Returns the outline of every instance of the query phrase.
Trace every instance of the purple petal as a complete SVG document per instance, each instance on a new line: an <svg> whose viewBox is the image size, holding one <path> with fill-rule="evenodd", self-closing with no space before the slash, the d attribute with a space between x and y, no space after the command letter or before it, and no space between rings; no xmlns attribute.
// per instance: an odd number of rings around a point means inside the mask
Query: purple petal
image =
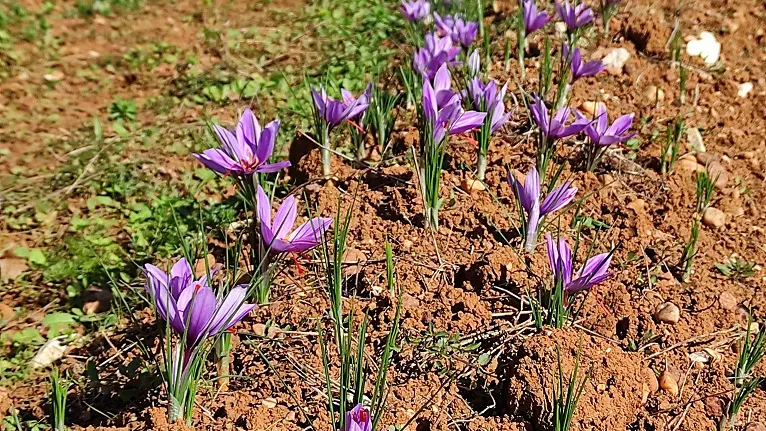
<svg viewBox="0 0 766 431"><path fill-rule="evenodd" d="M215 148L206 150L201 153L195 153L193 156L211 170L223 175L227 175L231 173L243 173L244 171L241 166L228 156L223 150Z"/></svg>
<svg viewBox="0 0 766 431"><path fill-rule="evenodd" d="M291 233L287 241L291 244L295 251L302 252L317 245L321 241L322 237L332 223L332 218L314 218L304 223Z"/></svg>
<svg viewBox="0 0 766 431"><path fill-rule="evenodd" d="M543 215L549 214L562 208L568 204L574 197L577 191L577 187L571 187L571 182L566 182L566 183L552 191L545 199L541 207L541 211Z"/></svg>
<svg viewBox="0 0 766 431"><path fill-rule="evenodd" d="M257 201L257 214L260 222L263 227L264 223L267 227L271 228L271 202L268 196L260 185L258 185L256 193Z"/></svg>
<svg viewBox="0 0 766 431"><path fill-rule="evenodd" d="M295 198L293 195L286 198L279 208L275 216L271 226L277 238L285 238L292 228L295 222L297 215L297 206Z"/></svg>
<svg viewBox="0 0 766 431"><path fill-rule="evenodd" d="M216 300L215 295L209 287L201 286L193 293L193 297L190 302L191 309L184 312L184 319L188 319L187 325L187 339L189 343L188 347L195 344L204 336L213 315L216 309Z"/></svg>
<svg viewBox="0 0 766 431"><path fill-rule="evenodd" d="M174 298L178 298L182 290L186 288L191 282L193 278L192 268L186 258L182 258L172 266L170 274L170 283L169 285L171 293Z"/></svg>
<svg viewBox="0 0 766 431"><path fill-rule="evenodd" d="M605 132L606 135L610 135L615 136L620 135L627 131L631 126L633 121L634 113L621 116L615 120L612 124Z"/></svg>
<svg viewBox="0 0 766 431"><path fill-rule="evenodd" d="M521 190L522 193L520 197L521 202L526 211L530 212L534 206L535 202L539 202L540 192L540 184L539 175L535 167L533 166L525 178L524 186Z"/></svg>
<svg viewBox="0 0 766 431"><path fill-rule="evenodd" d="M258 164L262 164L269 160L273 151L277 135L281 124L279 120L274 120L267 124L262 133L259 134L259 140L257 141L254 154L258 161Z"/></svg>
<svg viewBox="0 0 766 431"><path fill-rule="evenodd" d="M236 129L236 134L237 140L244 145L242 145L246 152L244 159L249 160L252 158L253 150L256 146L261 133L261 129L256 117L250 109L251 108L246 108L240 117Z"/></svg>
<svg viewBox="0 0 766 431"><path fill-rule="evenodd" d="M482 112L470 111L464 111L455 122L450 125L450 134L460 134L473 129L477 128L481 126L487 114Z"/></svg>
<svg viewBox="0 0 766 431"><path fill-rule="evenodd" d="M255 171L262 173L269 173L276 172L282 170L291 166L291 161L282 161L271 164L263 164L258 167Z"/></svg>
<svg viewBox="0 0 766 431"><path fill-rule="evenodd" d="M235 286L230 291L221 304L217 306L217 310L212 318L210 322L209 330L210 334L217 334L230 328L245 317L256 305L244 303L247 294L247 290L246 286Z"/></svg>

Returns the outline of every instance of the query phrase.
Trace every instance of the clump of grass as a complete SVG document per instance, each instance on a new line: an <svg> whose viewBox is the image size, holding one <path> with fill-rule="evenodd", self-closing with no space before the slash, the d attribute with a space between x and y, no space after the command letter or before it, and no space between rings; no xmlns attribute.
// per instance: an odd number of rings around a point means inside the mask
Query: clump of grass
<svg viewBox="0 0 766 431"><path fill-rule="evenodd" d="M383 159L388 149L393 129L396 121L397 115L396 107L401 99L401 94L394 94L384 89L373 85L371 103L364 117L366 125L371 133Z"/></svg>
<svg viewBox="0 0 766 431"><path fill-rule="evenodd" d="M665 140L662 146L660 158L662 174L666 174L672 171L677 161L680 154L681 142L682 137L685 130L685 123L682 118L678 118L673 122L668 124L666 128L666 133Z"/></svg>
<svg viewBox="0 0 766 431"><path fill-rule="evenodd" d="M752 319L749 319L744 341L739 355L733 378L735 387L731 401L727 410L727 415L731 428L733 429L737 417L742 406L746 400L755 390L763 380L763 377L754 376L752 372L755 366L759 363L766 353L766 326L761 326L758 332L751 338Z"/></svg>
<svg viewBox="0 0 766 431"><path fill-rule="evenodd" d="M687 281L690 279L693 268L693 261L697 254L697 244L699 233L700 222L698 218L694 219L691 231L690 236L686 243L680 260L679 267L683 269L682 280Z"/></svg>
<svg viewBox="0 0 766 431"><path fill-rule="evenodd" d="M706 167L704 171L697 172L696 177L696 208L697 214L702 215L709 206L715 191L715 183L719 176L712 177L708 168Z"/></svg>
<svg viewBox="0 0 766 431"><path fill-rule="evenodd" d="M54 431L65 431L66 409L67 393L70 386L70 382L66 378L62 376L57 368L54 368L50 375L50 392L49 396L51 408L51 426Z"/></svg>
<svg viewBox="0 0 766 431"><path fill-rule="evenodd" d="M560 347L557 345L556 349L558 368L558 379L554 384L552 390L553 410L553 429L556 431L569 431L576 407L582 393L591 373L590 370L578 383L578 378L580 363L580 359L582 344L582 336L580 336L575 362L574 368L569 378L569 383L565 385L563 374L564 374L561 359Z"/></svg>

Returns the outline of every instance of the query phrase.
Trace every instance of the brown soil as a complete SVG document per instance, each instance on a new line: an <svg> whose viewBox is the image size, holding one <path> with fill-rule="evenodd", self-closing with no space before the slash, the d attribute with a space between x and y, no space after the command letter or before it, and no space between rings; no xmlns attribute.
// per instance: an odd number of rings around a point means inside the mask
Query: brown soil
<svg viewBox="0 0 766 431"><path fill-rule="evenodd" d="M680 17L684 36L712 30L722 45L723 73L710 74L699 59L691 59L686 105L677 106L679 72L670 67L664 45L673 28L673 7L642 0L628 3L612 24L614 40L595 39L585 51L597 55L612 47L624 47L632 53L623 74L584 80L574 86L574 104L602 100L611 113L635 112L637 121L647 118L639 133L643 144L632 161L626 151L606 157L598 174L584 173L576 163L563 173L580 188L579 196L593 192L583 205L583 213L612 227L597 234L601 250L616 244L615 275L585 300L578 328L534 333L519 312L518 294L534 291L549 279L549 269L542 245L533 256L521 256L509 214L516 214L504 166L525 172L533 162L533 139L520 108L510 126L493 140L486 183L491 193L461 190L461 164L474 164L473 147L458 137L449 150L449 165L443 176L442 196L449 196L441 215L442 228L435 235L423 228L422 203L412 169L405 164L361 171L335 158L335 182L320 182L317 151L296 158L292 178L304 177L309 182L297 185L322 214L335 214L338 200L355 208L348 245L362 261L351 273L350 291L358 296L345 305L359 318L366 310L372 318L370 356L377 354L392 320L394 300L385 289L384 244L387 238L394 246L398 287L403 290L403 347L395 358L384 426L404 423L425 404L409 430L535 430L549 427L550 393L557 371L556 351L560 350L564 375L568 377L581 339L581 374L592 371L575 414L573 430L715 430L730 397L729 373L737 358L738 334L747 320L747 308L759 320L766 312L764 273L738 281L723 277L713 266L735 253L747 261L766 263L763 173L766 125L766 42L763 4L753 0L735 3L703 0L684 5ZM316 429L329 429L329 418L324 405L321 354L315 331L327 310L327 300L314 274L290 270L271 292L274 302L257 310L239 326L231 370L244 378L233 379L224 391L210 385L202 388L196 416L198 429L304 429L310 420ZM64 366L77 376L85 373L85 356L99 364L114 356L99 372L110 377L98 387L75 388L70 395L70 423L74 429L182 429L166 423L160 391L140 372L123 372L138 352L122 355L118 350L139 336L150 338L151 313L144 311L141 328L124 328L68 357ZM694 275L682 284L672 272L688 235L695 204L694 175L682 170L666 177L657 173L660 142L649 138L656 129L662 133L667 121L681 115L702 132L708 155L725 168L727 181L720 186L713 205L726 213L727 221L721 229L701 228ZM5 106L29 115L1 144L20 156L8 164L18 164L38 149L21 150L47 127L41 119L53 109L60 114L60 129L79 129L95 112L103 114L108 102L99 95L129 92L133 98L151 94L169 82L144 74L137 92L119 78L107 88L91 88L84 80L30 92L15 79L0 84ZM183 45L196 36L188 23L174 19L166 26L170 9L186 10L183 2L108 25L148 37L163 27L162 36ZM73 22L63 28L76 42L60 65L65 72L91 50L119 52L121 40L107 42L91 37L101 23ZM28 417L44 418L46 407L39 377L13 386L7 396ZM478 342L492 360L480 367L474 354L455 348L435 350L429 328L459 335L460 342ZM762 385L744 405L738 426L751 431L766 423L766 392ZM681 310L678 324L658 323L653 313L663 302L674 302ZM408 128L408 113L395 136L403 161L417 136ZM664 372L674 376L680 389L677 396L655 388L654 378ZM651 333L657 337L638 352L629 352L630 342ZM517 83L516 76L503 73L502 59L497 56L492 76ZM665 92L658 105L643 94L650 84ZM141 394L134 401L124 402L114 394L117 387ZM751 81L755 90L745 100L737 97L738 84ZM570 161L579 159L579 143L560 149ZM254 337L266 322L276 327L265 336ZM536 58L529 58L528 73L534 83ZM94 412L89 406L116 415L110 420ZM572 213L562 215L560 226L570 226ZM178 172L188 168L186 161L168 169ZM693 354L709 357L706 363L692 361ZM596 237L595 230L584 231L587 243ZM265 364L256 348L270 360ZM766 363L757 370L766 375Z"/></svg>

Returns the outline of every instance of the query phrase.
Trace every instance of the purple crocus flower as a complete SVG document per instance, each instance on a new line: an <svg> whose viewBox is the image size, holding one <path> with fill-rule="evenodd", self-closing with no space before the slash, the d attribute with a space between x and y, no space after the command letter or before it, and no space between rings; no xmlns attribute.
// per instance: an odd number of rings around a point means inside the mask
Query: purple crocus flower
<svg viewBox="0 0 766 431"><path fill-rule="evenodd" d="M361 96L347 103L341 100L337 100L327 95L326 91L321 84L318 91L312 85L311 89L313 101L316 109L321 118L326 123L329 132L330 131L347 120L357 117L363 113L369 105L369 98Z"/></svg>
<svg viewBox="0 0 766 431"><path fill-rule="evenodd" d="M317 246L332 222L332 218L314 218L302 224L292 231L297 215L297 205L294 196L290 196L282 203L272 221L271 214L271 205L268 197L259 184L257 192L257 208L261 229L261 234L266 247L270 247L272 252L292 252L299 253Z"/></svg>
<svg viewBox="0 0 766 431"><path fill-rule="evenodd" d="M465 111L461 106L459 94L451 93L447 100L444 89L441 97L428 80L424 80L423 89L423 109L426 120L432 123L433 137L434 143L438 144L449 135L460 134L481 126L487 113L471 111ZM441 78L441 82L450 77L446 65L443 65L437 73Z"/></svg>
<svg viewBox="0 0 766 431"><path fill-rule="evenodd" d="M421 21L429 15L430 11L430 2L423 0L417 0L411 1L403 0L399 10L405 19L412 22Z"/></svg>
<svg viewBox="0 0 766 431"><path fill-rule="evenodd" d="M522 0L523 16L525 28L525 35L528 35L541 28L547 24L551 19L552 17L548 15L545 11L538 11L534 0Z"/></svg>
<svg viewBox="0 0 766 431"><path fill-rule="evenodd" d="M584 131L594 145L604 147L613 145L624 142L632 138L637 133L627 133L631 126L634 117L634 113L619 116L610 126L608 122L608 115L605 106L599 103L597 109L595 120L589 122ZM588 119L578 112L578 116L583 121L588 121Z"/></svg>
<svg viewBox="0 0 766 431"><path fill-rule="evenodd" d="M555 0L555 6L561 19L563 20L566 25L568 30L571 32L590 23L594 20L594 14L591 8L590 8L584 3L580 3L573 7L569 2L569 0L564 0L563 4Z"/></svg>
<svg viewBox="0 0 766 431"><path fill-rule="evenodd" d="M234 133L218 125L212 126L222 147L207 150L192 155L210 169L223 175L251 175L257 172L262 173L275 172L290 166L290 161L284 161L271 164L266 163L273 151L276 138L280 124L279 120L274 120L262 128L252 111L248 107L240 117Z"/></svg>
<svg viewBox="0 0 766 431"><path fill-rule="evenodd" d="M508 180L519 202L526 213L526 218L523 222L526 234L525 243L525 250L531 253L535 247L539 229L544 217L564 207L572 201L577 191L577 187L572 187L571 182L567 182L550 192L541 203L540 198L541 190L539 174L534 166L525 178L524 185L518 182L512 173L508 172Z"/></svg>
<svg viewBox="0 0 766 431"><path fill-rule="evenodd" d="M558 110L552 118L550 118L548 111L543 101L535 94L533 94L533 104L530 105L530 110L535 123L547 139L558 139L574 135L581 132L585 128L589 122L587 120L577 119L569 125L565 125L573 109L565 107Z"/></svg>
<svg viewBox="0 0 766 431"><path fill-rule="evenodd" d="M436 72L433 79L433 88L435 96L437 110L447 105L454 98L455 94L451 86L451 75L446 64L443 64Z"/></svg>
<svg viewBox="0 0 766 431"><path fill-rule="evenodd" d="M594 76L606 69L605 68L604 64L598 60L588 62L584 62L579 48L570 49L568 44L564 42L562 56L569 62L571 74L571 83L583 77L587 77Z"/></svg>
<svg viewBox="0 0 766 431"><path fill-rule="evenodd" d="M346 89L341 89L341 97L343 101L343 104L346 108L355 107L347 119L351 120L356 120L361 117L369 106L371 101L372 83L370 83L362 94L358 98Z"/></svg>
<svg viewBox="0 0 766 431"><path fill-rule="evenodd" d="M433 79L435 74L444 63L453 66L459 64L455 59L460 51L460 46L454 46L451 38L446 36L442 37L435 33L429 33L425 35L425 47L420 48L414 55L413 62L414 69L420 72L425 77L429 79Z"/></svg>
<svg viewBox="0 0 766 431"><path fill-rule="evenodd" d="M488 84L484 84L477 76L469 84L466 95L469 96L475 110L487 113L491 115L491 122L490 133L495 133L507 122L511 115L511 112L505 114L504 98L507 91L507 82L498 92L496 81L492 80Z"/></svg>
<svg viewBox="0 0 766 431"><path fill-rule="evenodd" d="M612 255L611 253L603 253L589 258L578 272L574 273L572 268L573 262L572 254L570 248L564 238L559 238L555 243L550 234L546 234L546 243L549 262L554 276L555 283L562 283L565 291L569 294L575 294L583 290L587 290L604 281L611 275L608 271Z"/></svg>
<svg viewBox="0 0 766 431"><path fill-rule="evenodd" d="M467 22L461 17L457 15L453 16L447 15L443 17L434 11L433 17L436 28L440 36L449 36L454 43L467 47L471 45L478 35L478 31L479 27L477 22Z"/></svg>
<svg viewBox="0 0 766 431"><path fill-rule="evenodd" d="M234 286L224 298L217 298L209 286L207 276L195 281L189 262L184 258L174 264L169 274L150 264L144 265L147 279L146 289L154 302L158 313L178 333L186 336L185 351L190 351L205 338L216 335L227 330L246 316L256 305L244 303L247 293L247 285Z"/></svg>
<svg viewBox="0 0 766 431"><path fill-rule="evenodd" d="M372 424L370 411L360 403L355 406L351 411L346 412L345 421L345 431L372 431Z"/></svg>

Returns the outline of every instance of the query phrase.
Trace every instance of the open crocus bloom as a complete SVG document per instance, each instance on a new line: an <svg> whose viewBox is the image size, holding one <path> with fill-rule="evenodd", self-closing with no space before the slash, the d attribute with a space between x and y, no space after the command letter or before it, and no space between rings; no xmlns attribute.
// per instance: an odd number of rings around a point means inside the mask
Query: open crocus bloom
<svg viewBox="0 0 766 431"><path fill-rule="evenodd" d="M589 258L578 272L573 274L572 266L573 262L572 254L570 248L564 239L559 237L555 243L550 234L546 234L546 243L549 261L554 277L555 282L561 282L566 292L572 294L591 288L607 279L611 275L608 271L612 255L611 253L603 253Z"/></svg>
<svg viewBox="0 0 766 431"><path fill-rule="evenodd" d="M270 164L266 163L273 151L276 138L280 124L279 120L274 120L262 128L252 111L248 108L242 113L234 133L218 125L212 126L222 147L206 150L193 156L210 169L223 175L250 175L256 172L264 173L275 172L290 166L290 162L286 161Z"/></svg>
<svg viewBox="0 0 766 431"><path fill-rule="evenodd" d="M302 252L318 245L323 235L332 223L332 218L314 218L304 223L292 231L297 215L297 204L294 196L289 196L281 205L272 222L271 215L271 202L259 184L257 192L258 213L261 229L261 234L266 247L275 252Z"/></svg>
<svg viewBox="0 0 766 431"><path fill-rule="evenodd" d="M355 406L351 411L346 412L345 423L345 431L372 431L372 425L370 411L360 403Z"/></svg>
<svg viewBox="0 0 766 431"><path fill-rule="evenodd" d="M543 101L535 94L533 94L533 102L530 106L530 110L534 121L545 137L552 139L558 139L574 135L583 131L590 121L579 118L569 125L566 125L572 109L568 107L561 108L551 118Z"/></svg>
<svg viewBox="0 0 766 431"><path fill-rule="evenodd" d="M422 100L424 116L433 126L433 143L438 144L449 135L463 133L481 126L487 113L472 111L466 111L461 107L459 94L449 92L449 100L440 100L440 95L426 78L424 79ZM449 82L450 78L446 64L441 66L436 75L442 77L436 81L439 88L444 88L444 81ZM447 93L443 93L442 98L446 98Z"/></svg>
<svg viewBox="0 0 766 431"><path fill-rule="evenodd" d="M441 36L449 36L453 42L467 47L471 45L478 35L478 23L474 22L466 21L458 15L453 16L447 15L442 17L438 13L434 12L433 16L435 25L437 30Z"/></svg>
<svg viewBox="0 0 766 431"><path fill-rule="evenodd" d="M321 84L318 91L312 85L311 91L314 104L316 109L323 121L327 124L328 130L331 130L349 119L355 118L363 113L369 105L369 98L361 96L358 98L350 98L348 103L341 100L337 100L327 95L326 91ZM347 91L346 95L351 95Z"/></svg>
<svg viewBox="0 0 766 431"><path fill-rule="evenodd" d="M603 71L606 68L602 62L597 60L588 62L584 62L579 48L575 48L570 51L569 45L565 43L563 46L563 57L569 62L571 74L571 81L573 82L584 77L594 76Z"/></svg>
<svg viewBox="0 0 766 431"><path fill-rule="evenodd" d="M525 28L525 35L528 35L541 28L550 21L551 17L544 11L538 11L534 0L522 0L523 16Z"/></svg>
<svg viewBox="0 0 766 431"><path fill-rule="evenodd" d="M190 350L206 337L216 335L230 328L245 317L256 305L244 303L247 293L247 285L234 286L224 298L217 298L210 287L206 277L193 281L192 269L185 257L174 264L169 274L150 264L144 265L147 279L146 289L152 299L161 318L167 321L176 332L186 336L186 350Z"/></svg>
<svg viewBox="0 0 766 431"><path fill-rule="evenodd" d="M619 117L609 126L606 107L599 102L596 113L596 118L588 124L584 130L593 144L602 147L618 144L626 141L633 137L637 133L627 133L632 124L634 113L627 114ZM578 112L579 117L584 120L588 119Z"/></svg>
<svg viewBox="0 0 766 431"><path fill-rule="evenodd" d="M540 196L541 192L540 179L537 170L533 167L527 175L523 185L518 182L511 172L508 173L508 180L519 202L527 215L524 225L526 230L525 246L525 250L529 252L533 251L535 246L540 224L544 217L564 207L572 201L577 192L577 187L572 187L571 182L566 182L561 186L551 191L541 203Z"/></svg>
<svg viewBox="0 0 766 431"><path fill-rule="evenodd" d="M580 3L573 7L568 0L564 0L563 4L556 1L555 6L559 15L566 25L570 32L576 29L584 26L590 23L594 20L594 14L591 8L590 8L584 3Z"/></svg>

